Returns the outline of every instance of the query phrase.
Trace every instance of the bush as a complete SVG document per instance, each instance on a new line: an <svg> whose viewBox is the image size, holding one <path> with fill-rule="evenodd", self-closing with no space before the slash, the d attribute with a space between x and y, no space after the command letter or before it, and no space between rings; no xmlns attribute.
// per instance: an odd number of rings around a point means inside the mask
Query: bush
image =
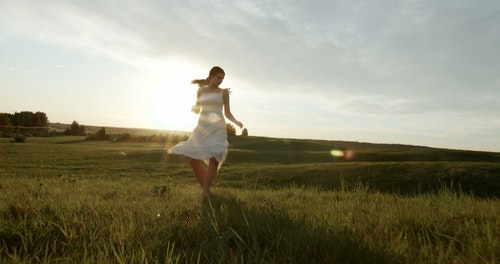
<svg viewBox="0 0 500 264"><path fill-rule="evenodd" d="M110 139L110 135L106 133L106 131L104 127L103 127L96 132L95 133L88 136L87 137L88 140L108 140Z"/></svg>
<svg viewBox="0 0 500 264"><path fill-rule="evenodd" d="M15 142L21 143L25 143L26 141L26 136L22 135L23 134L19 134L14 137Z"/></svg>
<svg viewBox="0 0 500 264"><path fill-rule="evenodd" d="M85 131L85 126L83 125L79 125L79 123L75 121L73 121L73 122L70 127L71 128L67 128L64 133L67 135L83 136L86 134Z"/></svg>
<svg viewBox="0 0 500 264"><path fill-rule="evenodd" d="M227 135L230 136L235 136L236 134L236 130L234 126L232 124L228 123L226 125Z"/></svg>
<svg viewBox="0 0 500 264"><path fill-rule="evenodd" d="M114 141L120 142L124 142L129 141L131 137L129 133L124 133L126 134L121 134L114 138Z"/></svg>

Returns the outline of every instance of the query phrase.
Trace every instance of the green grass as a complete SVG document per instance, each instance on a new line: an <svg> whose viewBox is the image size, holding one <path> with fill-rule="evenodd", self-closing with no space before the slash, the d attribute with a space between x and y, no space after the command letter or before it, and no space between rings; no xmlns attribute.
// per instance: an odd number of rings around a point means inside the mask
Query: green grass
<svg viewBox="0 0 500 264"><path fill-rule="evenodd" d="M500 167L497 154L433 149L423 147L382 145L359 143L256 138L232 138L229 158L217 177L211 199L204 200L185 158L164 154L169 144L93 142L77 137L57 137L53 138L28 138L26 143L11 143L9 139L2 139L0 145L0 263L454 263L498 263L500 256L500 214L499 191ZM319 156L335 147L340 149L351 148L367 157L379 153L392 153L371 161L356 160L352 161L303 159L313 152ZM402 161L394 160L398 150L411 156L424 158Z"/></svg>

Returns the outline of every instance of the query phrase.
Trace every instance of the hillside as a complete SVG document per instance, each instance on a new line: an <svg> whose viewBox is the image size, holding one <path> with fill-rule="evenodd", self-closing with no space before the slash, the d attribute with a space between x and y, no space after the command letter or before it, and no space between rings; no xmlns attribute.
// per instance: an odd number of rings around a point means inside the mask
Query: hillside
<svg viewBox="0 0 500 264"><path fill-rule="evenodd" d="M345 161L344 156L332 155L339 151L345 152L347 150L354 154L347 160L361 162L404 161L459 161L482 162L500 162L500 153L476 151L434 148L425 146L419 146L400 144L386 144L363 142L328 140L298 139L262 137L251 136L245 137L238 136L229 138L231 156L235 159L247 162L292 163L299 163ZM113 134L154 135L167 134L186 135L190 132L182 131L173 131L139 128L105 127L107 133ZM49 123L49 129L63 131L71 126L69 124L55 123ZM87 133L94 133L104 126L85 125Z"/></svg>
<svg viewBox="0 0 500 264"><path fill-rule="evenodd" d="M337 153L341 154L351 150L352 156L347 160L359 162L384 162L395 161L400 162L404 161L463 162L500 162L500 153L446 149L433 148L429 147L398 144L380 144L360 142L317 140L276 138L256 137L229 137L231 156L236 159L248 162L266 162L285 163L289 164L294 163L299 163L345 161L346 159Z"/></svg>
<svg viewBox="0 0 500 264"><path fill-rule="evenodd" d="M136 135L147 135L170 134L186 135L188 132L183 131L171 131L155 129L139 128L114 127L103 126L86 125L82 124L85 125L86 133L93 133L99 130L104 127L107 133L116 134L122 134L126 133ZM61 132L65 130L70 128L71 124L57 123L49 123L49 129L52 130Z"/></svg>
<svg viewBox="0 0 500 264"><path fill-rule="evenodd" d="M69 263L93 262L104 263L156 263L168 259L175 260L168 263L198 263L202 252L207 263L218 262L224 255L227 263L239 263L251 258L250 263L279 258L284 263L296 262L301 257L304 263L454 263L456 258L464 263L494 262L499 257L491 254L498 252L498 221L500 189L500 162L480 160L495 160L499 154L436 149L412 146L256 137L230 137L231 147L227 161L218 173L210 200L201 200L199 186L185 157L165 153L174 142L136 142L101 140L88 140L83 136L54 136L50 137L29 137L25 143L17 143L11 138L0 138L1 214L6 223L0 227L0 263L47 262L55 261ZM358 155L347 162L337 154L351 147ZM393 161L399 154L409 159L421 158L425 161ZM369 161L375 157L384 161ZM358 161L364 155L366 161Z"/></svg>
<svg viewBox="0 0 500 264"><path fill-rule="evenodd" d="M229 154L225 164L219 173L218 186L245 188L282 188L293 185L325 189L338 189L361 184L375 191L403 194L411 194L436 191L444 187L473 194L479 197L500 197L500 153L445 149L399 144L378 144L374 143L327 140L293 139L247 136L249 137L233 136L228 138L229 144ZM128 154L124 158L140 167L162 164L182 169L184 174L191 174L182 156L166 155L165 150L175 142L132 145L131 150L128 143L117 143L107 147L123 149ZM109 133L128 133L137 135L166 134L173 132L155 130L105 127ZM177 179L178 175L177 170L171 170L166 174ZM89 127L89 132L93 128L100 129L100 127ZM180 177L180 181L185 181L186 177ZM160 175L165 172L158 171Z"/></svg>

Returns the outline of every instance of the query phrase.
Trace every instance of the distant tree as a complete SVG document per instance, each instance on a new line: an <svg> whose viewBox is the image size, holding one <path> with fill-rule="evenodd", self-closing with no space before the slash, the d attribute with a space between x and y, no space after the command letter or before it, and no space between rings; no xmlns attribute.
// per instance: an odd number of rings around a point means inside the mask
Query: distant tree
<svg viewBox="0 0 500 264"><path fill-rule="evenodd" d="M48 119L46 114L42 112L37 112L33 114L35 115L34 116L33 121L34 121L33 125L37 127L47 127L48 125Z"/></svg>
<svg viewBox="0 0 500 264"><path fill-rule="evenodd" d="M14 114L6 113L0 113L0 130L3 136L12 136L13 132L25 134L26 136L46 134L48 131L48 119L45 113L39 112L34 113L29 111L23 111L21 112L15 112Z"/></svg>
<svg viewBox="0 0 500 264"><path fill-rule="evenodd" d="M242 131L241 136L247 137L248 136L248 132L247 128L244 128Z"/></svg>
<svg viewBox="0 0 500 264"><path fill-rule="evenodd" d="M73 121L73 122L69 128L65 130L65 134L70 135L77 135L81 136L85 135L85 126L81 125L79 125L79 123L75 121Z"/></svg>
<svg viewBox="0 0 500 264"><path fill-rule="evenodd" d="M114 140L120 142L130 141L131 139L131 135L129 133L125 133L123 134L122 134L116 137Z"/></svg>
<svg viewBox="0 0 500 264"><path fill-rule="evenodd" d="M28 127L33 127L34 125L34 113L30 111L23 111L17 114L19 114L19 119L20 121L19 126Z"/></svg>
<svg viewBox="0 0 500 264"><path fill-rule="evenodd" d="M0 113L0 126L12 126L11 117L10 119L10 114L6 113Z"/></svg>
<svg viewBox="0 0 500 264"><path fill-rule="evenodd" d="M109 137L108 135L107 137L106 130L103 126L102 128L98 130L96 136L97 134L97 139L100 140L104 140L109 139Z"/></svg>
<svg viewBox="0 0 500 264"><path fill-rule="evenodd" d="M34 113L30 111L24 111L20 112L16 112L13 114L4 114L6 115L10 118L11 126L32 127L47 127L48 125L48 119L46 114L42 112L38 112Z"/></svg>
<svg viewBox="0 0 500 264"><path fill-rule="evenodd" d="M0 131L2 132L0 135L1 136L11 136L13 131L11 119L10 114L4 113L0 113Z"/></svg>
<svg viewBox="0 0 500 264"><path fill-rule="evenodd" d="M70 127L70 130L71 134L79 134L80 132L80 126L78 122L74 121L73 121Z"/></svg>
<svg viewBox="0 0 500 264"><path fill-rule="evenodd" d="M234 126L232 124L228 123L226 125L227 135L230 136L235 136L236 134L236 130Z"/></svg>
<svg viewBox="0 0 500 264"><path fill-rule="evenodd" d="M13 126L30 126L32 112L24 111L20 112L15 112L11 118L11 120L13 124Z"/></svg>
<svg viewBox="0 0 500 264"><path fill-rule="evenodd" d="M110 135L106 133L106 129L103 127L96 132L92 134L87 137L88 140L108 140L110 139Z"/></svg>
<svg viewBox="0 0 500 264"><path fill-rule="evenodd" d="M16 125L15 124L14 121L14 115L9 113L7 115L9 118L12 126Z"/></svg>

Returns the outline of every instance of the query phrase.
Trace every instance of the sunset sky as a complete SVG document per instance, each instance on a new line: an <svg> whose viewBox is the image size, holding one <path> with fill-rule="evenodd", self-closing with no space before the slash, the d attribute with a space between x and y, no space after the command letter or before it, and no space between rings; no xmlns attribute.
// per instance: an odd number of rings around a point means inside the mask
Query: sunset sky
<svg viewBox="0 0 500 264"><path fill-rule="evenodd" d="M75 120L84 125L110 126L189 131L195 126L197 117L189 111L195 100L196 87L189 84L192 79L206 77L211 67L218 64L227 72L222 87L231 87L231 109L236 118L243 122L250 135L276 137L356 141L378 143L396 143L458 149L500 151L500 0L453 1L419 0L289 0L196 1L134 0L109 1L103 0L0 0L0 112L40 111L46 113L50 122L70 123Z"/></svg>

